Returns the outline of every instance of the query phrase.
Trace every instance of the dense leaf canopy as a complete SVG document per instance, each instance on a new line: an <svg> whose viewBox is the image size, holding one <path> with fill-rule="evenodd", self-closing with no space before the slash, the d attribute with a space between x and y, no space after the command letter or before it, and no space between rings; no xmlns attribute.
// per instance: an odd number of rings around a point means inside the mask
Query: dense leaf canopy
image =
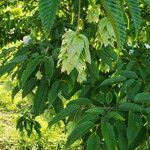
<svg viewBox="0 0 150 150"><path fill-rule="evenodd" d="M15 0L6 1L2 0L0 6L5 11L0 13L0 18L1 22L0 27L1 32L0 39L1 55L0 76L7 74L15 80L16 84L12 93L13 97L21 90L23 98L32 93L32 103L29 109L33 119L45 111L54 109L56 114L49 122L50 127L58 122L62 120L66 127L71 122L75 127L70 134L66 143L67 148L78 139L82 138L83 144L83 149L92 150L106 149L111 150L132 150L137 148L144 149L149 149L150 123L150 53L150 0L75 0L38 0L40 1L28 0L21 1ZM23 128L22 117L18 121L18 128ZM36 121L35 130L39 132L40 125ZM18 42L14 46L8 45L13 42Z"/></svg>

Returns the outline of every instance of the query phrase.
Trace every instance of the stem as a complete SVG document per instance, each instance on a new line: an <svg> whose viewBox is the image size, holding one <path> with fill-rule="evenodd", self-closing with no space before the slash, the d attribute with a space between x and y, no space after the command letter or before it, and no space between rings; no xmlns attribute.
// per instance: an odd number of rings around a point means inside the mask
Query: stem
<svg viewBox="0 0 150 150"><path fill-rule="evenodd" d="M78 34L80 31L80 19L81 15L80 17L81 11L81 0L78 0L78 19L77 32Z"/></svg>

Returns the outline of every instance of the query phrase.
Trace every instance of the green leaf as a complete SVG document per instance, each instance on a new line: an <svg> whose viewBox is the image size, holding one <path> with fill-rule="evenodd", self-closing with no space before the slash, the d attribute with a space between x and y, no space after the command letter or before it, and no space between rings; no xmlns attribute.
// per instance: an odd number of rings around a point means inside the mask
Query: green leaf
<svg viewBox="0 0 150 150"><path fill-rule="evenodd" d="M23 71L21 81L22 81L22 85L24 85L25 84L27 80L30 76L32 73L36 68L39 64L40 62L40 58L38 57L34 59L31 59L27 65L25 70Z"/></svg>
<svg viewBox="0 0 150 150"><path fill-rule="evenodd" d="M120 150L127 150L128 148L127 149L128 145L126 132L127 128L126 130L126 125L122 122L120 123L118 123L116 127L117 127L117 131L118 135L119 146Z"/></svg>
<svg viewBox="0 0 150 150"><path fill-rule="evenodd" d="M68 105L72 104L76 104L81 106L82 105L91 105L92 103L92 101L91 100L87 98L81 98L83 97L76 99L70 102Z"/></svg>
<svg viewBox="0 0 150 150"><path fill-rule="evenodd" d="M58 80L54 82L51 87L48 94L48 100L50 107L56 99L60 90L60 86L61 82Z"/></svg>
<svg viewBox="0 0 150 150"><path fill-rule="evenodd" d="M113 0L109 1L111 0L101 0L103 6L110 20L110 22L111 22L114 29L117 41L118 46L120 49L122 45L123 46L125 42L126 38L126 29L124 17L123 10L122 8L119 0L111 1Z"/></svg>
<svg viewBox="0 0 150 150"><path fill-rule="evenodd" d="M117 120L124 121L126 120L122 117L123 116L118 113L118 112L110 111L112 112L108 112L108 115L112 118L116 119Z"/></svg>
<svg viewBox="0 0 150 150"><path fill-rule="evenodd" d="M80 124L77 126L76 127L71 133L68 137L68 139L67 137L66 147L68 147L72 144L78 139L87 133L90 129L91 128L95 125L91 122L89 121L85 121L87 122L84 122Z"/></svg>
<svg viewBox="0 0 150 150"><path fill-rule="evenodd" d="M93 113L87 113L83 115L78 122L78 124L80 124L86 121L90 121L94 123L100 118L99 114L94 114L93 116Z"/></svg>
<svg viewBox="0 0 150 150"><path fill-rule="evenodd" d="M109 91L106 95L106 102L108 105L112 102L113 98L113 94L110 92Z"/></svg>
<svg viewBox="0 0 150 150"><path fill-rule="evenodd" d="M144 109L144 112L150 115L150 107L148 107Z"/></svg>
<svg viewBox="0 0 150 150"><path fill-rule="evenodd" d="M17 56L10 60L12 61L9 62L14 63L20 63L26 60L27 58L27 54L25 54Z"/></svg>
<svg viewBox="0 0 150 150"><path fill-rule="evenodd" d="M126 70L122 70L117 73L127 78L128 79L137 79L138 77L136 73L132 71Z"/></svg>
<svg viewBox="0 0 150 150"><path fill-rule="evenodd" d="M99 72L98 67L92 59L91 64L88 64L88 68L91 76L97 79L99 79Z"/></svg>
<svg viewBox="0 0 150 150"><path fill-rule="evenodd" d="M44 109L45 103L46 105L46 100L48 92L48 88L47 81L45 77L43 77L43 78L40 82L40 84L36 92L35 96L33 100L33 111L35 115L38 115L42 113Z"/></svg>
<svg viewBox="0 0 150 150"><path fill-rule="evenodd" d="M16 129L20 131L22 131L24 127L24 123L25 119L24 117L20 117L17 121L16 125Z"/></svg>
<svg viewBox="0 0 150 150"><path fill-rule="evenodd" d="M95 108L91 108L85 111L87 113L92 113L93 115L96 114L103 114L105 111L105 109L101 107L93 107Z"/></svg>
<svg viewBox="0 0 150 150"><path fill-rule="evenodd" d="M126 81L125 82L122 86L121 88L121 92L126 93L135 81L135 79L130 79Z"/></svg>
<svg viewBox="0 0 150 150"><path fill-rule="evenodd" d="M145 148L141 146L145 144L144 143L148 140L149 136L148 129L146 126L142 126L142 129L141 129L133 143L127 148L130 150L137 149L139 147L143 149L145 149Z"/></svg>
<svg viewBox="0 0 150 150"><path fill-rule="evenodd" d="M147 43L150 43L150 25L146 26L146 33ZM150 55L149 51L147 51L147 54ZM149 1L149 7L150 5L150 0Z"/></svg>
<svg viewBox="0 0 150 150"><path fill-rule="evenodd" d="M12 91L12 94L11 97L13 101L15 97L20 90L20 88L18 86L18 85L14 87Z"/></svg>
<svg viewBox="0 0 150 150"><path fill-rule="evenodd" d="M85 58L88 63L91 63L91 55L89 49L89 43L88 39L85 35L81 34L80 36L81 36L84 42Z"/></svg>
<svg viewBox="0 0 150 150"><path fill-rule="evenodd" d="M112 59L116 61L118 59L118 55L117 54L112 47L108 46L105 48L104 49L104 50Z"/></svg>
<svg viewBox="0 0 150 150"><path fill-rule="evenodd" d="M146 4L150 6L150 0L144 0Z"/></svg>
<svg viewBox="0 0 150 150"><path fill-rule="evenodd" d="M64 108L64 104L62 100L58 97L57 97L55 101L53 103L53 107L57 115L60 111L61 112Z"/></svg>
<svg viewBox="0 0 150 150"><path fill-rule="evenodd" d="M73 104L74 105L70 105L61 111L49 122L49 126L51 126L56 123L60 121L61 120L65 119L65 118L73 113L79 109L81 107L79 105Z"/></svg>
<svg viewBox="0 0 150 150"><path fill-rule="evenodd" d="M102 50L96 51L96 55L105 63L111 68L113 67L111 58L110 57L103 49Z"/></svg>
<svg viewBox="0 0 150 150"><path fill-rule="evenodd" d="M39 136L41 137L41 131L40 128L41 130L41 125L36 121L35 122L34 129Z"/></svg>
<svg viewBox="0 0 150 150"><path fill-rule="evenodd" d="M5 75L3 74L8 73L16 67L16 64L14 63L10 63L12 62L5 64L7 65L0 66L0 76Z"/></svg>
<svg viewBox="0 0 150 150"><path fill-rule="evenodd" d="M50 32L51 28L54 22L57 10L61 1L62 0L39 0L39 12L42 23L45 30L45 32L51 33Z"/></svg>
<svg viewBox="0 0 150 150"><path fill-rule="evenodd" d="M112 77L104 80L100 85L102 86L106 86L116 84L120 82L122 82L126 80L127 79L123 76L115 76L117 77Z"/></svg>
<svg viewBox="0 0 150 150"><path fill-rule="evenodd" d="M2 58L10 55L11 53L11 52L15 51L16 47L9 47L11 48L6 48L5 50L5 48L1 51L0 55L0 59L2 59Z"/></svg>
<svg viewBox="0 0 150 150"><path fill-rule="evenodd" d="M128 71L132 70L135 64L135 60L130 60L126 67L126 70L130 70Z"/></svg>
<svg viewBox="0 0 150 150"><path fill-rule="evenodd" d="M139 4L139 0L134 1L136 0L127 0L127 3L131 17L135 28L136 37L138 34L139 28L140 28L142 23L141 12Z"/></svg>
<svg viewBox="0 0 150 150"><path fill-rule="evenodd" d="M140 103L144 103L142 102L149 103L150 103L150 93L146 92L142 92L144 93L139 93L135 95L134 100L135 102Z"/></svg>
<svg viewBox="0 0 150 150"><path fill-rule="evenodd" d="M32 91L36 85L38 80L37 79L36 77L33 77L29 79L25 84L23 88L22 97L23 98L27 96L31 91L32 93Z"/></svg>
<svg viewBox="0 0 150 150"><path fill-rule="evenodd" d="M128 144L129 146L133 143L140 131L142 127L142 120L140 114L138 114L130 112L128 118L128 123L127 134Z"/></svg>
<svg viewBox="0 0 150 150"><path fill-rule="evenodd" d="M86 150L100 150L100 139L98 135L97 134L93 134L89 136L86 147Z"/></svg>
<svg viewBox="0 0 150 150"><path fill-rule="evenodd" d="M129 111L142 112L143 111L143 107L139 105L133 103L125 102L127 103L123 103L119 105L119 109L122 111Z"/></svg>
<svg viewBox="0 0 150 150"><path fill-rule="evenodd" d="M85 84L87 85L83 85L83 87L81 89L80 95L78 96L83 97L87 97L87 94L88 96L90 92L92 87L90 84Z"/></svg>
<svg viewBox="0 0 150 150"><path fill-rule="evenodd" d="M117 148L115 136L112 125L110 123L106 122L102 122L101 125L101 129L104 140L106 143L108 150L116 150Z"/></svg>
<svg viewBox="0 0 150 150"><path fill-rule="evenodd" d="M46 57L44 61L45 73L50 84L50 82L54 72L54 60L52 56L48 57Z"/></svg>

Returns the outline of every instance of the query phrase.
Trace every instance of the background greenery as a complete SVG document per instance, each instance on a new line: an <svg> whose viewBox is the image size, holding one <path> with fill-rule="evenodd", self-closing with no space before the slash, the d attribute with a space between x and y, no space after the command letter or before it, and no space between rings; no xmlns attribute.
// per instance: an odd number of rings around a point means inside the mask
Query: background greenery
<svg viewBox="0 0 150 150"><path fill-rule="evenodd" d="M42 133L40 137L34 132L31 137L27 136L26 132L19 132L16 128L16 124L18 119L22 114L24 112L29 109L28 108L28 103L27 99L22 99L20 94L16 97L14 102L13 103L11 97L12 87L13 89L12 81L7 79L9 78L8 77L4 77L0 79L0 92L1 90L0 99L0 149L3 150L44 150L42 149L47 150L54 149L52 150L62 149L64 144L65 144L66 139L66 135L64 132L62 122L51 129L47 129L48 123L47 125L47 120L49 117L49 112L45 112L45 114L36 119L38 120L38 121L41 125L41 133ZM79 142L80 144L79 140L77 143L72 146L72 149L76 149L79 148Z"/></svg>
<svg viewBox="0 0 150 150"><path fill-rule="evenodd" d="M18 119L27 111L29 106L28 102L33 97L29 95L28 98L22 99L21 92L16 96L13 102L11 98L11 93L15 84L16 84L16 80L12 82L11 77L6 76L0 77L0 149L3 150L39 150L46 149L44 150L57 149L61 149L64 144L66 140L66 136L63 130L62 124L57 125L51 129L47 129L47 121L46 121L49 116L49 112L45 112L45 114L37 119L41 126L41 131L42 133L40 138L37 133L33 133L31 137L27 136L26 132L19 132L16 128L16 124ZM40 39L41 35L41 24L38 13L37 8L37 1L33 0L27 0L23 1L17 0L8 0L10 1L0 0L0 32L1 30L0 39L0 49L4 48L5 49L12 48L13 51L17 47L22 43L23 37L30 34L30 35ZM0 60L2 66L2 54Z"/></svg>

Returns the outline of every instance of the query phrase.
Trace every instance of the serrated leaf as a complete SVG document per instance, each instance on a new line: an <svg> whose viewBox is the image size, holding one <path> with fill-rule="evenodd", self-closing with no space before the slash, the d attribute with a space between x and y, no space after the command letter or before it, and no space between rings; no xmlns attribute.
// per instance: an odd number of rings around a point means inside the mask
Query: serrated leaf
<svg viewBox="0 0 150 150"><path fill-rule="evenodd" d="M27 58L27 54L22 54L24 55L20 55L13 58L10 62L13 63L20 63L26 60Z"/></svg>
<svg viewBox="0 0 150 150"><path fill-rule="evenodd" d="M90 129L91 128L95 125L91 122L89 121L85 121L87 122L84 122L80 124L77 126L76 127L71 133L68 137L67 139L66 146L67 147L68 147L72 144L78 139L80 138L87 133Z"/></svg>
<svg viewBox="0 0 150 150"><path fill-rule="evenodd" d="M59 87L60 89L60 84L62 83L58 80L54 82L51 87L48 93L48 100L50 107L56 99L60 90Z"/></svg>
<svg viewBox="0 0 150 150"><path fill-rule="evenodd" d="M34 129L39 136L41 137L41 133L40 128L41 130L41 126L36 120L35 122Z"/></svg>
<svg viewBox="0 0 150 150"><path fill-rule="evenodd" d="M103 114L105 111L106 110L102 107L93 107L95 108L91 108L85 111L87 113L92 113L93 115L96 114Z"/></svg>
<svg viewBox="0 0 150 150"><path fill-rule="evenodd" d="M42 77L44 78L40 81L40 84L35 94L35 96L33 100L33 111L36 116L42 113L44 109L45 103L46 105L46 100L48 92L48 87L46 78Z"/></svg>
<svg viewBox="0 0 150 150"><path fill-rule="evenodd" d="M120 123L118 123L116 127L117 127L118 136L119 146L120 150L127 150L128 148L127 149L128 145L126 132L127 128L126 130L126 125L122 122Z"/></svg>
<svg viewBox="0 0 150 150"><path fill-rule="evenodd" d="M131 15L132 20L135 28L136 36L138 35L139 29L142 23L141 12L139 4L141 2L138 0L134 1L136 0L127 0L127 6L128 4L129 11Z"/></svg>
<svg viewBox="0 0 150 150"><path fill-rule="evenodd" d="M79 124L80 124L86 121L90 121L94 123L100 118L99 115L100 114L94 114L94 115L91 113L87 113L83 115L80 119L78 123Z"/></svg>
<svg viewBox="0 0 150 150"><path fill-rule="evenodd" d="M62 0L39 0L39 12L42 23L46 32L50 33L51 28L54 22L57 10L61 1Z"/></svg>
<svg viewBox="0 0 150 150"><path fill-rule="evenodd" d="M142 146L145 142L146 141L147 141L149 137L148 128L146 126L142 126L142 128L134 141L128 148L130 150L137 149L138 147L142 147L141 144Z"/></svg>
<svg viewBox="0 0 150 150"><path fill-rule="evenodd" d="M51 126L56 123L59 122L59 121L64 119L79 109L81 107L79 105L73 104L74 105L70 105L61 111L49 122L49 126Z"/></svg>
<svg viewBox="0 0 150 150"><path fill-rule="evenodd" d="M12 52L15 51L16 47L9 47L11 48L2 49L1 53L0 54L0 59L7 56Z"/></svg>
<svg viewBox="0 0 150 150"><path fill-rule="evenodd" d="M134 141L139 133L142 127L142 120L140 114L138 114L130 112L128 118L128 124L127 133L128 145L131 145Z"/></svg>
<svg viewBox="0 0 150 150"><path fill-rule="evenodd" d="M150 115L150 107L148 107L144 109L144 112Z"/></svg>
<svg viewBox="0 0 150 150"><path fill-rule="evenodd" d="M106 95L106 102L108 105L112 102L113 98L113 94L110 92L109 91Z"/></svg>
<svg viewBox="0 0 150 150"><path fill-rule="evenodd" d="M55 101L53 103L53 107L57 115L60 111L61 112L64 108L64 105L62 100L58 97L57 97Z"/></svg>
<svg viewBox="0 0 150 150"><path fill-rule="evenodd" d="M14 87L12 91L12 94L11 97L13 101L15 97L20 90L21 90L18 86L18 85Z"/></svg>
<svg viewBox="0 0 150 150"><path fill-rule="evenodd" d="M119 105L119 109L122 111L129 111L142 112L143 111L143 107L139 105L133 103L125 102L127 103L123 103Z"/></svg>
<svg viewBox="0 0 150 150"><path fill-rule="evenodd" d="M7 63L6 65L0 66L0 76L5 75L3 74L8 73L16 67L16 64L14 63Z"/></svg>
<svg viewBox="0 0 150 150"><path fill-rule="evenodd" d="M126 70L122 70L117 73L127 78L128 79L137 79L138 77L136 73L132 71Z"/></svg>
<svg viewBox="0 0 150 150"><path fill-rule="evenodd" d="M104 80L100 85L102 86L106 86L116 84L120 82L122 82L126 80L127 79L123 76L115 76L117 77L112 77Z"/></svg>
<svg viewBox="0 0 150 150"><path fill-rule="evenodd" d="M32 93L32 91L36 85L38 80L37 79L36 77L33 77L29 79L25 84L23 88L22 97L23 98L29 94L31 91Z"/></svg>
<svg viewBox="0 0 150 150"><path fill-rule="evenodd" d="M87 98L81 98L83 97L76 99L70 102L69 105L72 104L76 104L81 106L82 105L91 105L92 103L92 101L91 100Z"/></svg>
<svg viewBox="0 0 150 150"><path fill-rule="evenodd" d="M17 130L22 131L24 126L24 122L25 118L24 117L20 117L17 121L16 128Z"/></svg>
<svg viewBox="0 0 150 150"><path fill-rule="evenodd" d="M106 143L108 150L113 150L117 149L116 141L115 136L112 125L110 123L106 122L102 122L101 125L101 129L104 140Z"/></svg>
<svg viewBox="0 0 150 150"><path fill-rule="evenodd" d="M111 0L101 0L103 6L105 10L106 11L111 23L112 23L112 25L114 29L117 41L118 47L118 48L122 48L120 47L123 46L126 38L126 29L124 17L123 11L119 0L111 1L113 0L109 1Z"/></svg>
<svg viewBox="0 0 150 150"><path fill-rule="evenodd" d="M90 135L87 142L86 149L87 150L100 150L100 138L97 134L93 133L95 134Z"/></svg>
<svg viewBox="0 0 150 150"><path fill-rule="evenodd" d="M48 57L46 57L44 61L44 63L45 73L50 84L50 82L54 72L54 60L52 56Z"/></svg>
<svg viewBox="0 0 150 150"><path fill-rule="evenodd" d="M142 92L144 93L139 93L135 95L134 100L135 102L140 103L144 103L142 102L149 103L150 103L150 93L146 92Z"/></svg>
<svg viewBox="0 0 150 150"><path fill-rule="evenodd" d="M111 68L113 67L111 58L110 57L103 49L99 51L96 51L96 55L101 59L103 59L101 60L105 63Z"/></svg>
<svg viewBox="0 0 150 150"><path fill-rule="evenodd" d="M121 90L123 93L126 93L135 81L135 79L130 79L126 81L124 81L126 82L122 85Z"/></svg>
<svg viewBox="0 0 150 150"><path fill-rule="evenodd" d="M92 59L91 64L88 64L88 68L91 76L97 79L99 79L99 72L98 67Z"/></svg>
<svg viewBox="0 0 150 150"><path fill-rule="evenodd" d="M130 60L126 67L126 70L132 70L132 68L133 68L135 64L135 60Z"/></svg>
<svg viewBox="0 0 150 150"><path fill-rule="evenodd" d="M108 46L109 47L104 48L104 50L112 59L116 61L118 59L118 55L117 54L112 47Z"/></svg>
<svg viewBox="0 0 150 150"><path fill-rule="evenodd" d="M107 113L109 114L108 115L112 118L117 119L115 120L125 121L125 120L122 115L121 115L117 112L111 111Z"/></svg>
<svg viewBox="0 0 150 150"><path fill-rule="evenodd" d="M23 71L21 79L22 83L23 86L25 83L32 73L36 68L39 64L40 62L40 58L38 57L34 59L31 59L27 65L25 70Z"/></svg>

